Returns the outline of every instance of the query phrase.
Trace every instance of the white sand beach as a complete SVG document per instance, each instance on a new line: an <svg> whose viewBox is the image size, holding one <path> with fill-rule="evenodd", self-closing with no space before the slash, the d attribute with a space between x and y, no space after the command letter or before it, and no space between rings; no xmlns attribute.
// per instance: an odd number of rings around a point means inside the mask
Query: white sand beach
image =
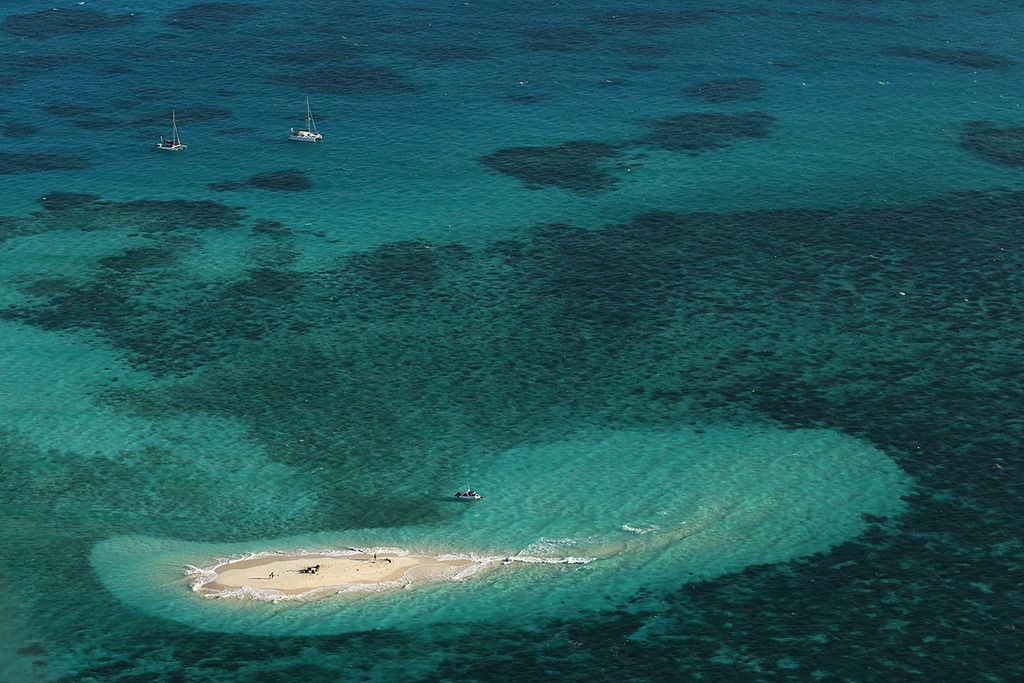
<svg viewBox="0 0 1024 683"><path fill-rule="evenodd" d="M425 556L399 556L383 554L356 554L341 556L311 554L307 555L270 555L227 563L215 568L216 578L202 586L203 590L222 591L246 587L275 590L285 595L296 595L327 587L343 587L358 584L382 584L399 581L443 579L474 563L467 559L452 559L446 560ZM315 573L307 573L299 570L319 566Z"/></svg>

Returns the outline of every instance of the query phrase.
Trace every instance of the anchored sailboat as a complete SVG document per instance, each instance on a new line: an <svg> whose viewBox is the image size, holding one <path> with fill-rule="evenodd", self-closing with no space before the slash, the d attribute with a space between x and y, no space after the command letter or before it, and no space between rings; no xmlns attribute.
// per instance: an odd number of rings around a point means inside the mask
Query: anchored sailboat
<svg viewBox="0 0 1024 683"><path fill-rule="evenodd" d="M172 151L179 151L188 148L181 140L177 130L175 113L172 109L172 134L170 139L166 139L161 135L160 141L155 145L157 149Z"/></svg>
<svg viewBox="0 0 1024 683"><path fill-rule="evenodd" d="M311 113L310 102L308 95L306 98L307 103L306 112L306 125L305 129L299 129L291 128L289 140L304 142L318 142L323 140L322 134L317 131L315 123Z"/></svg>

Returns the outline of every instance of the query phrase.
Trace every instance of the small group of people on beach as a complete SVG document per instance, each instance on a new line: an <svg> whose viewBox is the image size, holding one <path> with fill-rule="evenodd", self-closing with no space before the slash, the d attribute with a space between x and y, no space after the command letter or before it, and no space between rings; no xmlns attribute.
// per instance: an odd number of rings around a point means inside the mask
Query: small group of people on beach
<svg viewBox="0 0 1024 683"><path fill-rule="evenodd" d="M316 575L319 571L322 565L318 564L294 570L287 570L290 571L297 571L298 573ZM381 562L392 564L392 559L388 557L382 557L384 558L379 558ZM279 575L274 572L271 572L268 578L272 579ZM372 557L375 564L378 560L378 556L375 552Z"/></svg>

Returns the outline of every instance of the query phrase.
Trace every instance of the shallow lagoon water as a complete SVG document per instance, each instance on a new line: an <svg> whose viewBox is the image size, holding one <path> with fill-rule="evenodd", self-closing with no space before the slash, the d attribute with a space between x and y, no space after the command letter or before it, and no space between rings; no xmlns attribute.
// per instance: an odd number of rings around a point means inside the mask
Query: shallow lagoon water
<svg viewBox="0 0 1024 683"><path fill-rule="evenodd" d="M865 680L1021 679L1019 564L1021 358L1020 138L1023 80L1019 9L981 4L695 4L684 9L638 0L581 8L540 2L336 5L264 2L193 6L184 0L156 8L120 1L71 19L36 1L1 11L0 197L0 492L3 502L0 677L10 680L276 680L522 678ZM355 601L285 605L202 599L189 590L183 566L254 551L386 542L413 549L558 557L584 549L600 557L585 565L512 565L474 578ZM282 136L299 118L310 94L328 142L290 146ZM221 193L209 186L301 170L310 189L278 192L256 183ZM189 151L165 156L150 149L175 107ZM467 482L488 494L481 506L461 507L447 498ZM288 17L305 8L319 13L315 26L295 26ZM618 494L647 486L672 505ZM537 493L573 487L578 505ZM476 606L479 623L454 610L463 597ZM314 80L286 78L309 66Z"/></svg>
<svg viewBox="0 0 1024 683"><path fill-rule="evenodd" d="M481 472L479 488L488 494L481 502L443 501L451 510L442 524L318 533L302 537L217 545L128 536L100 542L92 553L92 564L106 587L120 599L151 614L203 629L258 634L322 634L373 629L405 629L457 620L459 614L472 614L474 623L552 617L568 612L598 610L627 599L643 587L651 601L683 584L745 568L823 551L864 531L868 518L899 514L910 482L889 458L869 446L830 431L711 427L670 432L597 432L569 441L469 459L466 469ZM420 553L494 559L513 558L523 562L434 586L413 586L354 602L321 596L310 604L225 606L225 602L255 598L205 599L183 589L183 566L208 566L216 558L255 552L341 550L353 547L411 548ZM381 490L378 504L386 508L393 494Z"/></svg>

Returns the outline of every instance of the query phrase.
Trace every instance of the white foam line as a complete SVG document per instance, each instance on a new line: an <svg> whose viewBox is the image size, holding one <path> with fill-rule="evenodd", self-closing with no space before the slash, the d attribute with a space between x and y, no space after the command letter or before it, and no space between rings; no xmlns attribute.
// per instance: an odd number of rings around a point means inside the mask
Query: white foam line
<svg viewBox="0 0 1024 683"><path fill-rule="evenodd" d="M227 598L246 599L269 602L290 601L303 601L329 594L360 593L378 592L398 588L410 588L414 583L412 579L405 577L395 580L371 584L357 583L320 586L299 594L286 594L278 590L245 586L238 588L214 590L203 587L217 580L217 570L224 565L263 557L290 556L312 556L341 557L358 554L389 554L397 556L407 556L412 552L402 548L376 546L365 549L350 547L344 549L300 550L286 551L282 550L253 552L225 558L221 557L208 567L186 565L184 574L192 579L190 585L192 590L206 598ZM432 577L455 581L460 581L478 574L498 564L509 564L517 561L526 564L588 564L597 558L573 557L561 557L557 558L521 555L485 556L474 554L449 553L435 556L436 560L468 560L473 563L465 567L453 567L450 573Z"/></svg>
<svg viewBox="0 0 1024 683"><path fill-rule="evenodd" d="M224 565L263 557L286 556L316 556L341 557L358 554L368 554L386 552L400 556L408 555L408 550L395 548L384 548L364 550L357 548L349 547L342 549L327 549L315 550L299 549L287 551L281 550L244 553L236 556L218 558L211 566L199 568L193 565L186 565L185 575L195 577L191 583L192 590L197 592L205 585L214 581L217 576L217 570ZM206 594L226 593L241 589L233 589L229 591L221 591ZM256 590L269 590L267 589L252 589Z"/></svg>
<svg viewBox="0 0 1024 683"><path fill-rule="evenodd" d="M200 568L187 564L184 574L193 578L191 582L191 590L207 597L244 597L262 600L303 600L323 593L374 592L398 587L409 588L414 581L404 577L400 580L373 584L343 584L319 587L297 595L287 595L276 590L247 587L217 591L202 588L217 579L217 569L227 564L263 557L286 556L309 556L342 557L357 554L388 554L396 556L408 556L413 552L404 548L372 546L365 548L349 547L342 549L327 548L316 550L298 549L254 552L226 558L218 558L211 566ZM434 556L436 560L469 560L472 564L439 577L449 580L459 581L477 574L494 565L518 562L526 564L588 564L601 557L607 557L633 549L630 541L609 544L594 557L563 556L555 557L523 554L539 545L553 547L576 545L577 540L569 538L541 539L514 554L506 555L481 555L473 553L447 553ZM694 518L667 532L654 524L646 528L623 524L622 530L632 535L645 535L654 531L659 545L681 540L704 531L714 522L727 514L721 505L712 505L698 511Z"/></svg>

